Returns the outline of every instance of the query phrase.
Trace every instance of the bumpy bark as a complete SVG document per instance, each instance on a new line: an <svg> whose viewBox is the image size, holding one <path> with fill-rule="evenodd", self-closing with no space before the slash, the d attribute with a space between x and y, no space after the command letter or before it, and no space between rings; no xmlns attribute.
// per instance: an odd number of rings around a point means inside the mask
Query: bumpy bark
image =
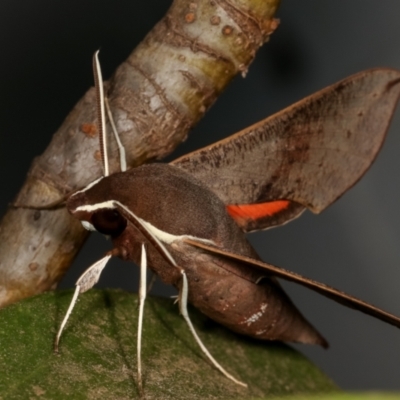
<svg viewBox="0 0 400 400"><path fill-rule="evenodd" d="M204 114L235 75L239 73L245 74L259 47L266 41L277 25L274 15L280 0L175 0L168 12L124 63L120 66L107 84L108 94L116 123L127 151L128 163L131 167L166 156L186 137L190 129ZM55 287L81 247L87 235L78 222L71 218L64 208L35 210L10 207L3 219L0 228L0 305L4 305ZM87 184L102 174L97 139L94 92L91 88L77 104L55 135L45 152L34 161L24 184L16 198L16 203L26 205L46 205ZM117 170L115 161L111 170ZM111 154L116 149L111 146Z"/></svg>

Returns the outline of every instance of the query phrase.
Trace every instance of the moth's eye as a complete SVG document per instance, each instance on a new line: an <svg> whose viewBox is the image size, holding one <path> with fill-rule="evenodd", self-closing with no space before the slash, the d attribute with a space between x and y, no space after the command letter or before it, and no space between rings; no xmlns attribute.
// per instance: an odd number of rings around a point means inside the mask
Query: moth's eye
<svg viewBox="0 0 400 400"><path fill-rule="evenodd" d="M126 220L117 210L111 209L104 209L95 212L92 216L91 221L96 230L101 233L114 237L119 236L124 230L127 224Z"/></svg>

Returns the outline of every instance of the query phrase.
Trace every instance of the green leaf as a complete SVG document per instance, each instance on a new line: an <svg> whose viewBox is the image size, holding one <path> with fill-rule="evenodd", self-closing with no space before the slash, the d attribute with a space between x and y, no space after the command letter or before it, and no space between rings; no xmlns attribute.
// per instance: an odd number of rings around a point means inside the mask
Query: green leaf
<svg viewBox="0 0 400 400"><path fill-rule="evenodd" d="M136 365L137 297L132 294L116 290L92 291L82 294L72 314L61 339L59 356L54 354L52 348L55 334L72 297L72 291L54 292L34 297L0 311L0 399L129 399L138 398ZM303 356L286 345L253 340L235 334L214 323L191 307L189 313L200 336L212 354L229 372L250 385L246 389L234 384L222 375L209 363L196 344L172 299L148 298L146 302L142 354L146 399L226 399L269 398L273 395L328 393L337 390L333 383Z"/></svg>

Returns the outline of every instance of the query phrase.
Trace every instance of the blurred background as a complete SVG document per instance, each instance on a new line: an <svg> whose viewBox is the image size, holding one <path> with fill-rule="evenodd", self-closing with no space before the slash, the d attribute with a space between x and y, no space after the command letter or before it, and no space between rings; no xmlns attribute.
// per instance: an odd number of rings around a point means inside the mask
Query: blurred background
<svg viewBox="0 0 400 400"><path fill-rule="evenodd" d="M0 4L0 204L2 213L17 192L34 157L42 153L53 134L76 102L92 84L91 56L100 46L103 75L108 78L170 6L170 0L58 1L46 0L24 1L2 0ZM278 14L281 24L269 43L260 51L246 78L237 78L193 132L189 138L170 159L229 135L336 81L364 69L381 66L400 68L400 2L396 0L354 0L350 1L309 0L295 1L283 0ZM376 162L361 182L341 199L318 217L307 212L299 219L283 227L252 235L250 239L264 260L334 286L400 316L400 183L400 116L397 112L383 148ZM305 289L294 285L284 284L294 301L312 323L325 335L332 347L327 351L307 346L294 346L309 357L342 388L358 390L369 389L400 390L400 330L343 307ZM98 234L92 236L60 286L71 287L81 273L110 247L110 243ZM134 265L115 261L104 272L99 286L122 287L131 291L137 291L137 269ZM174 291L158 282L154 294L170 295Z"/></svg>

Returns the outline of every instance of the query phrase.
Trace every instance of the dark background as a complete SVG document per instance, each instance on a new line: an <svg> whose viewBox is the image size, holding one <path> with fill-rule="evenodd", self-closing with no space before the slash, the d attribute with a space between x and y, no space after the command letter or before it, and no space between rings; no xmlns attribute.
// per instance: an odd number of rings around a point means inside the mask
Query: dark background
<svg viewBox="0 0 400 400"><path fill-rule="evenodd" d="M108 77L118 65L161 17L170 4L169 0L58 1L48 0L23 1L2 0L0 7L0 207L4 211L22 183L32 159L44 150L52 135L75 103L92 84L91 54L100 47L104 77ZM400 2L396 0L358 0L346 1L310 0L295 1L283 0L280 10L281 26L258 56L245 79L237 78L181 148L179 154L217 140L251 124L319 89L358 71L377 66L400 67ZM307 213L288 226L250 236L263 259L342 289L400 316L400 209L399 173L400 169L400 122L397 114L379 158L362 181L352 190L320 216ZM395 328L343 307L295 285L285 285L299 307L330 341L331 347L328 351L306 346L296 346L313 360L342 387L348 389L400 389L400 332ZM71 286L78 276L111 245L99 235L92 235L61 287ZM132 264L114 262L104 272L100 285L126 288L135 292L137 287L137 268ZM173 292L159 284L154 292L169 294Z"/></svg>

